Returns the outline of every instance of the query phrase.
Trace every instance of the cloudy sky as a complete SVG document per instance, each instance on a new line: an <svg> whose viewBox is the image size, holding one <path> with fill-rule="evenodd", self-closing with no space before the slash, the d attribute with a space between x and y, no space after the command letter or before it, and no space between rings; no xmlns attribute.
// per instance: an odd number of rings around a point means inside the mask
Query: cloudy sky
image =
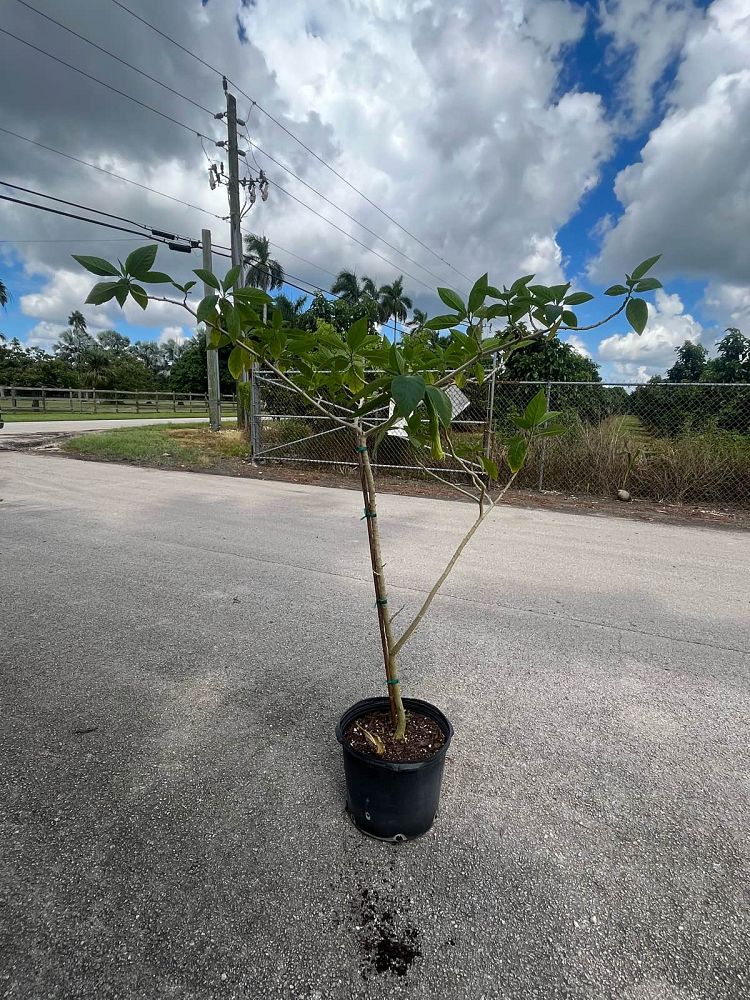
<svg viewBox="0 0 750 1000"><path fill-rule="evenodd" d="M207 157L218 162L225 124L211 116L225 107L221 77L193 56L226 74L238 87L238 109L256 146L255 158L272 181L268 202L258 201L243 221L246 230L265 233L288 274L327 288L338 269L348 266L382 284L401 272L416 305L435 312L434 286L444 283L461 290L486 269L497 285L534 270L542 281L571 280L579 287L599 292L648 255L664 253L658 272L667 289L653 298L649 328L640 339L621 322L570 339L602 365L603 377L627 381L663 371L685 338L711 345L728 324L750 331L750 12L747 0L599 0L465 0L460 6L436 0L217 0L68 0L4 0L0 33L0 127L61 152L53 152L0 131L1 180L166 231L197 237L208 226L215 244L229 245L226 192L208 188ZM14 296L0 331L48 348L85 297L91 280L70 261L71 251L123 258L142 239L0 200L0 275ZM136 340L191 335L182 314L166 306L143 313L131 303L125 311L83 308L92 329L115 326ZM41 16L41 11L172 88L174 94ZM157 264L181 274L201 261L162 248ZM46 51L170 117L164 118L44 55ZM94 214L1 186L1 194L89 216ZM63 156L62 152L153 189L153 193ZM328 199L328 203L284 170L286 166ZM288 132L352 183L348 186ZM248 140L242 138L250 169L257 172ZM162 36L122 7L147 19ZM599 314L580 310L582 323Z"/></svg>

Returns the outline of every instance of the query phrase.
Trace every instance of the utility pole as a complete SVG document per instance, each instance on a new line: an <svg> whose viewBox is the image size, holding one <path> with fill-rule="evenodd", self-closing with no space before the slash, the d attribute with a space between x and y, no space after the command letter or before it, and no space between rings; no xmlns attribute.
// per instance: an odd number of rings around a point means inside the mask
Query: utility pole
<svg viewBox="0 0 750 1000"><path fill-rule="evenodd" d="M209 421L211 431L221 431L221 408L218 349L210 348L207 343L207 366ZM203 228L202 235L203 258L202 265L205 270L212 271L212 246L211 231ZM212 294L212 289L204 282L204 297Z"/></svg>
<svg viewBox="0 0 750 1000"><path fill-rule="evenodd" d="M226 99L228 172L228 188L230 219L230 239L232 266L243 265L243 255L241 225L239 166L237 135L237 123L236 98L229 92L226 77L223 82ZM237 428L243 430L247 428L247 414L242 396L238 391L237 406ZM238 381L245 383L249 380L247 372L243 370ZM244 283L240 278L240 284Z"/></svg>

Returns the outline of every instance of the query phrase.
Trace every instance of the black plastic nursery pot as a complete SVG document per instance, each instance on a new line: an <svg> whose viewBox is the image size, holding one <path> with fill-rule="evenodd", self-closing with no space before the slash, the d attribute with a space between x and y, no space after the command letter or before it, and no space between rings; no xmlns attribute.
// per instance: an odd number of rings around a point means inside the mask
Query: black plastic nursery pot
<svg viewBox="0 0 750 1000"><path fill-rule="evenodd" d="M363 832L376 838L393 841L406 841L423 835L431 828L437 813L446 754L453 734L453 728L443 713L429 703L418 699L404 698L404 706L407 711L419 712L434 720L445 735L445 743L431 758L417 762L389 762L351 748L345 740L344 734L350 723L369 712L390 710L388 697L361 700L344 713L336 729L336 738L342 746L347 790L347 810L356 826Z"/></svg>

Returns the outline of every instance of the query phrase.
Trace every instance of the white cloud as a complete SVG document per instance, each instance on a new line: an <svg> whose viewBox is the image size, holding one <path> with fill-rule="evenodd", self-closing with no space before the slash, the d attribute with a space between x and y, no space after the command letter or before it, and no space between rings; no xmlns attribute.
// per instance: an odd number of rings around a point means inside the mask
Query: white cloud
<svg viewBox="0 0 750 1000"><path fill-rule="evenodd" d="M605 236L601 256L592 269L593 276L604 280L631 267L646 257L663 250L662 273L677 273L747 287L750 270L750 242L746 237L750 221L750 22L746 0L715 0L704 16L690 27L666 117L652 132L641 153L641 160L619 172L614 189L625 210L616 224Z"/></svg>
<svg viewBox="0 0 750 1000"><path fill-rule="evenodd" d="M586 358L591 358L591 354L582 338L575 334L569 334L562 342L566 343L574 349L579 354Z"/></svg>
<svg viewBox="0 0 750 1000"><path fill-rule="evenodd" d="M170 326L164 327L158 337L158 343L163 344L170 340L174 340L179 344L183 343L189 336L185 331L183 326L172 325L174 326Z"/></svg>
<svg viewBox="0 0 750 1000"><path fill-rule="evenodd" d="M609 62L626 66L618 92L626 110L626 117L634 124L646 118L653 109L658 84L668 66L680 53L689 28L700 16L699 7L691 0L600 0L598 11L601 33L610 38L610 46L607 56Z"/></svg>
<svg viewBox="0 0 750 1000"><path fill-rule="evenodd" d="M599 167L611 150L612 130L599 95L582 91L566 77L566 47L581 37L587 16L579 4L565 0L470 0L458 6L432 1L381 0L364 5L335 0L314 10L298 0L284 4L284 17L272 1L210 3L203 8L163 2L156 9L140 0L135 8L209 62L221 66L275 116L421 240L472 278L490 268L494 283L509 282L529 265L544 280L561 280L565 265L555 236L597 180ZM9 44L6 71L19 96L7 104L7 126L221 215L226 215L225 191L209 191L203 154L196 137L45 60L29 60L22 48ZM448 283L464 291L468 283L399 229L311 157L256 109L247 120L254 140L361 221L434 273L430 274L358 228L257 153L269 176L395 263L391 266L367 253L272 187L268 203L257 203L244 224L331 272L349 266L381 283L409 270L429 287L405 275L406 289L419 306L436 305L430 289ZM215 243L229 243L224 223L9 139L0 144L0 169L8 179L167 230L197 236L202 225L211 225ZM102 8L98 0L81 0L65 12L70 25L121 53L180 91L219 111L223 101L221 82L121 11ZM21 259L45 281L42 293L27 298L27 314L59 323L84 300L87 280L69 263L82 225L18 207L4 211L3 238L70 239L70 244L24 244ZM197 129L219 137L223 126L135 76L73 39L70 59ZM7 26L53 50L58 43L54 30L23 8L12 6ZM160 327L182 323L179 313L151 306L145 315L129 304L127 321ZM288 271L325 286L332 280L323 271L286 256L277 246L273 249ZM158 265L186 272L191 261L162 249ZM123 257L136 241L82 251ZM119 309L96 310L102 326L116 325ZM236 36L235 16L242 18L250 43L242 46ZM246 101L239 98L240 115L247 115Z"/></svg>
<svg viewBox="0 0 750 1000"><path fill-rule="evenodd" d="M51 353L53 347L59 338L60 334L68 328L63 324L46 321L41 321L30 330L25 342L27 347L39 347L46 351Z"/></svg>
<svg viewBox="0 0 750 1000"><path fill-rule="evenodd" d="M608 336L599 343L597 354L601 361L618 363L627 366L619 374L655 374L661 372L675 361L674 350L686 341L699 342L704 329L689 313L685 313L680 296L657 290L655 305L649 303L649 316L647 328L641 336L632 331L627 333Z"/></svg>
<svg viewBox="0 0 750 1000"><path fill-rule="evenodd" d="M612 372L606 377L614 382L635 383L642 384L648 382L651 376L658 373L647 366L628 363L617 362L612 367Z"/></svg>
<svg viewBox="0 0 750 1000"><path fill-rule="evenodd" d="M707 310L716 320L721 330L729 327L737 327L746 332L750 332L750 286L714 282L707 287L704 298L704 303Z"/></svg>

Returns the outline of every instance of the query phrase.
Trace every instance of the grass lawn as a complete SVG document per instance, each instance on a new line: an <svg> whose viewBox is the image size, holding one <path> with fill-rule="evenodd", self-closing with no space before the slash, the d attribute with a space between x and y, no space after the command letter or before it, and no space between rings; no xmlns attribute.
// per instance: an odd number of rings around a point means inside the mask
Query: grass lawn
<svg viewBox="0 0 750 1000"><path fill-rule="evenodd" d="M228 429L215 433L205 428L176 424L123 428L77 436L65 442L62 448L70 454L103 460L143 463L163 468L190 468L198 470L213 468L226 462L235 463L248 457L249 447L246 437L236 430Z"/></svg>
<svg viewBox="0 0 750 1000"><path fill-rule="evenodd" d="M2 418L7 424L15 422L38 421L106 420L111 419L141 419L152 418L179 421L188 417L202 418L208 420L208 411L181 409L176 412L167 411L115 412L114 410L94 413L90 412L73 412L63 411L47 412L36 410L15 410L3 409L0 404L0 411ZM234 421L235 413L230 414L222 414L222 421Z"/></svg>

